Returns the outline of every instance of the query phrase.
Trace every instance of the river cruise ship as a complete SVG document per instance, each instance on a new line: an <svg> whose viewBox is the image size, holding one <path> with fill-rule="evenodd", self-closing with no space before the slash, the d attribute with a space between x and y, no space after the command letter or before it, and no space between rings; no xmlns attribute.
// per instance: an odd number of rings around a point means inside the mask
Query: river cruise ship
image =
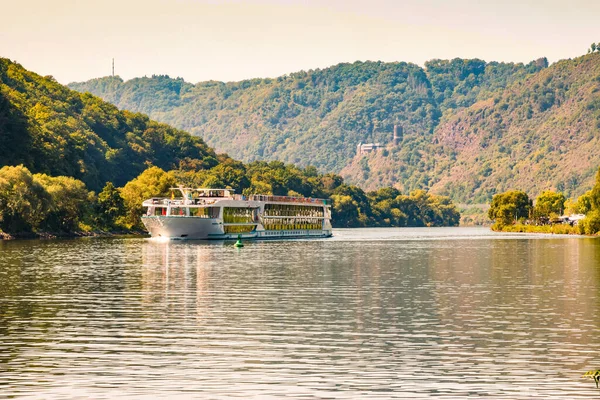
<svg viewBox="0 0 600 400"><path fill-rule="evenodd" d="M239 237L249 239L260 239L312 237L332 237L331 208L328 200L321 199L266 195L255 195L245 196L236 194L230 189L196 189L179 187L171 189L181 192L181 197L162 198L156 197L144 201L143 205L146 209L146 213L142 218L143 223L153 238L178 239L235 239Z"/></svg>

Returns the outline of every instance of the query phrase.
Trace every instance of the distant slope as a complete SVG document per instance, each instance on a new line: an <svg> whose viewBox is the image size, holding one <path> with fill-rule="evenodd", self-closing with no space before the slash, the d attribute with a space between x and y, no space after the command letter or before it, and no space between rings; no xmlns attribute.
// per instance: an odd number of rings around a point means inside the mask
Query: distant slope
<svg viewBox="0 0 600 400"><path fill-rule="evenodd" d="M357 157L340 173L351 181L360 182L366 189L393 183L402 188L412 188L416 179L434 192L449 195L455 200L482 202L489 200L494 193L516 188L535 195L546 189L562 190L568 195L579 195L592 187L595 173L600 162L600 54L596 53L570 60L563 60L538 73L508 85L506 89L490 98L445 115L428 144L421 150L406 152L402 146L365 157Z"/></svg>
<svg viewBox="0 0 600 400"><path fill-rule="evenodd" d="M475 105L454 115L437 128L434 140L447 150L445 159L448 163L454 157L449 171L432 188L460 198L459 192L472 192L475 198L488 199L494 192L515 188L537 194L543 190L551 188L571 194L579 195L593 186L594 177L600 162L600 54L596 53L570 60L563 60L525 80L509 86L501 95Z"/></svg>
<svg viewBox="0 0 600 400"><path fill-rule="evenodd" d="M204 138L210 145L245 161L260 159L276 159L301 165L315 165L322 171L338 172L348 164L354 156L358 142L390 142L394 123L403 125L413 147L429 140L444 111L468 106L512 82L544 67L546 63L544 59L528 64L487 63L483 61L455 59L451 61L433 60L426 65L427 70L413 64L402 63L360 62L341 64L321 70L302 71L274 79L257 79L239 82L204 82L193 85L163 76L139 78L124 82L118 77L101 78L82 83L72 83L69 87L83 92L88 91L116 104L120 108L145 112L157 119L189 131Z"/></svg>
<svg viewBox="0 0 600 400"><path fill-rule="evenodd" d="M57 83L52 77L42 77L7 59L0 58L0 166L23 164L33 172L70 176L84 181L89 188L99 191L108 180L119 186L134 178L151 164L168 169L175 167L183 160L208 168L217 164L216 155L201 139L163 124L152 121L145 115L119 110L114 106L90 94L82 94Z"/></svg>
<svg viewBox="0 0 600 400"><path fill-rule="evenodd" d="M114 78L96 80L86 84L72 84L71 87L81 91L89 91L116 103L121 108L144 111L156 118L187 130L203 138L217 148L245 161L260 159L278 160L303 165L315 164L323 171L337 171L353 156L358 141L387 139L395 122L407 121L419 135L431 133L440 115L439 111L433 104L433 94L423 70L415 65L403 63L356 63L339 65L328 69L297 73L275 79L258 79L234 83L206 82L191 86L165 77L141 78L115 85Z"/></svg>
<svg viewBox="0 0 600 400"><path fill-rule="evenodd" d="M578 195L592 186L594 173L600 163L600 54L595 53L547 66L545 58L528 64L487 63L480 60L431 60L424 69L412 64L370 62L338 65L327 69L295 73L275 79L261 79L232 83L208 82L191 85L182 80L165 77L142 78L124 82L117 78L103 78L71 86L79 90L88 90L112 100L120 107L145 110L157 118L188 129L218 148L246 160L278 158L301 165L315 164L323 171L339 172L348 181L372 189L393 185L405 192L420 188L428 188L459 201L486 202L497 192L514 188L525 190L535 196L544 189L562 190L568 195ZM380 142L388 148L368 155L356 156L356 143L361 142ZM403 141L396 147L390 143L394 123L404 127Z"/></svg>

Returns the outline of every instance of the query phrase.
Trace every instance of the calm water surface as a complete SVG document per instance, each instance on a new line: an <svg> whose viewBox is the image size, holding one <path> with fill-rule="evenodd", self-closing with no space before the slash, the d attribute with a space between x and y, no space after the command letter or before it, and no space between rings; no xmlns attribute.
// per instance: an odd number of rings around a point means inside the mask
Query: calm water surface
<svg viewBox="0 0 600 400"><path fill-rule="evenodd" d="M590 238L508 235L494 234L485 229L458 228L424 229L366 229L336 230L332 239L247 242L242 250L221 242L159 242L138 238L0 242L0 397L65 398L339 398L457 398L474 397L515 399L548 398L567 399L600 397L592 380L581 379L582 372L600 367L600 240Z"/></svg>

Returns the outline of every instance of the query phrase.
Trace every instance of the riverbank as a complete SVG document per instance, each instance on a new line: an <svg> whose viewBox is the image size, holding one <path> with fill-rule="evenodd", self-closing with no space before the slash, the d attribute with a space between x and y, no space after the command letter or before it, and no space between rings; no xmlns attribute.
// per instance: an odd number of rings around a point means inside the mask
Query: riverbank
<svg viewBox="0 0 600 400"><path fill-rule="evenodd" d="M61 238L66 239L70 238L91 237L110 237L128 235L139 236L143 236L147 235L147 232L139 230L121 230L117 231L97 231L57 232L23 232L10 234L0 231L0 241L27 239L54 239Z"/></svg>
<svg viewBox="0 0 600 400"><path fill-rule="evenodd" d="M498 223L491 226L492 230L497 232L518 233L531 233L554 234L559 234L563 235L565 234L580 235L585 234L579 230L579 226L572 226L565 224L541 225L531 225L519 224L498 226Z"/></svg>

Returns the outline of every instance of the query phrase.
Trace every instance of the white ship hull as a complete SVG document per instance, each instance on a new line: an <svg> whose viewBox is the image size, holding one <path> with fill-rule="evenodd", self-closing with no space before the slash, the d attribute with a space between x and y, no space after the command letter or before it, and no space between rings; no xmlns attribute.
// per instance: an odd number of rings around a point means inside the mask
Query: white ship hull
<svg viewBox="0 0 600 400"><path fill-rule="evenodd" d="M162 238L176 240L236 240L240 234L242 239L263 239L296 238L310 237L317 238L332 237L332 229L313 230L303 229L277 230L265 230L257 227L255 231L240 233L225 233L222 222L217 219L210 219L189 217L167 216L145 216L141 219L144 225L153 238Z"/></svg>

